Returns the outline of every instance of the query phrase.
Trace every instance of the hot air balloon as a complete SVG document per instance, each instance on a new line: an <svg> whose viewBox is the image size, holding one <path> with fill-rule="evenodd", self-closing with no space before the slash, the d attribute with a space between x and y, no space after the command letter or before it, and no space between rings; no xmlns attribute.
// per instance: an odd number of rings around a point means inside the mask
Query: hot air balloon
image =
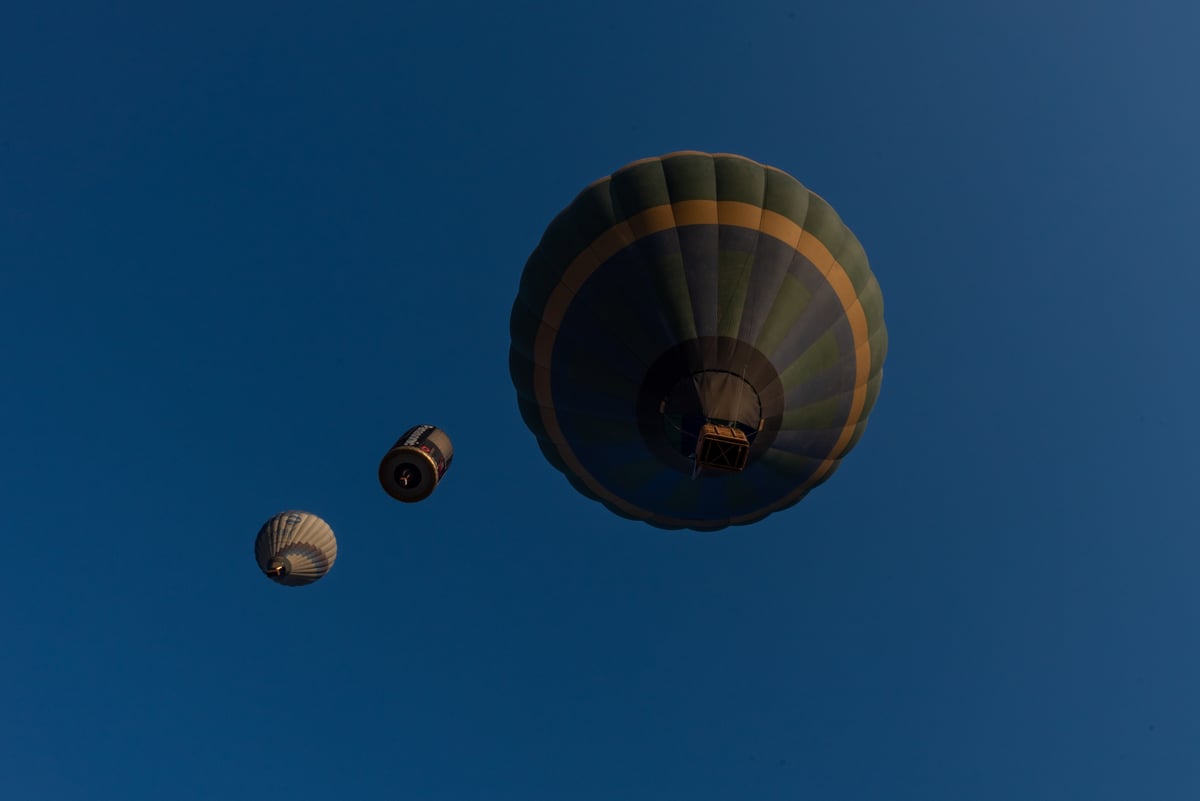
<svg viewBox="0 0 1200 801"><path fill-rule="evenodd" d="M862 434L879 391L887 343L881 291L858 240L827 203L785 172L736 155L681 152L633 163L592 184L552 221L525 266L511 316L510 371L522 416L548 461L582 493L618 514L664 528L715 529L754 522L794 504L831 475Z"/></svg>
<svg viewBox="0 0 1200 801"><path fill-rule="evenodd" d="M432 425L425 424L414 427L405 432L387 452L379 465L378 476L382 487L388 495L403 502L414 502L422 500L431 494L448 469L453 458L453 446L448 434Z"/></svg>
<svg viewBox="0 0 1200 801"><path fill-rule="evenodd" d="M259 529L255 544L255 558L263 573L277 583L289 586L303 586L317 581L331 569L337 557L337 544L333 531L323 519L313 514L299 511L286 511L273 516Z"/></svg>

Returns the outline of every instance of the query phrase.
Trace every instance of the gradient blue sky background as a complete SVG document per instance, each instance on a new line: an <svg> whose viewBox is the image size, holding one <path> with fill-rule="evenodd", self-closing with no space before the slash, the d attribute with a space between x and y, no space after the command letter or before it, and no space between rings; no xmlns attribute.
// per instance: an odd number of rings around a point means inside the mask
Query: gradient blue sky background
<svg viewBox="0 0 1200 801"><path fill-rule="evenodd" d="M0 338L5 580L0 586L0 796L25 801L255 798L564 801L890 800L953 801L1200 799L1200 607L1196 595L1196 337L1200 6L1192 2L517 3L22 3L0 11ZM618 519L576 493L543 459L519 417L507 370L507 319L521 269L546 224L584 185L632 160L679 149L737 152L788 171L829 200L863 241L884 292L891 347L882 393L867 434L835 478L798 506L755 526L713 534L671 533ZM282 589L257 574L251 548L259 524L286 507L316 511L333 525L342 547L335 570L312 588ZM423 421L445 427L457 445L455 465L432 499L413 508L390 501L375 482L377 460L404 428Z"/></svg>

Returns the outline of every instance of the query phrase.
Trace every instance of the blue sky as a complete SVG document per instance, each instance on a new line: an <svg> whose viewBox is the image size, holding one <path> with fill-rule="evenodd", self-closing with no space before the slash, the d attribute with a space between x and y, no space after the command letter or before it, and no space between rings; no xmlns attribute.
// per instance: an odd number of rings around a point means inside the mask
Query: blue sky
<svg viewBox="0 0 1200 801"><path fill-rule="evenodd" d="M232 799L284 791L290 798L704 801L708 799L1182 800L1200 797L1200 655L1193 492L1197 476L1195 254L1200 6L1190 3L690 3L330 4L41 3L4 10L0 22L0 398L8 454L0 489L9 569L0 594L0 787L12 799ZM837 475L798 506L754 526L712 534L666 532L617 518L575 493L543 459L520 419L507 371L508 315L523 264L550 218L586 184L632 160L682 149L737 152L788 171L831 202L863 242L884 292L891 348L871 428ZM339 535L339 563L316 586L282 589L256 573L251 547L259 524L286 507L323 515ZM387 499L374 478L379 457L405 428L435 422L455 438L455 465L431 500L410 508Z"/></svg>

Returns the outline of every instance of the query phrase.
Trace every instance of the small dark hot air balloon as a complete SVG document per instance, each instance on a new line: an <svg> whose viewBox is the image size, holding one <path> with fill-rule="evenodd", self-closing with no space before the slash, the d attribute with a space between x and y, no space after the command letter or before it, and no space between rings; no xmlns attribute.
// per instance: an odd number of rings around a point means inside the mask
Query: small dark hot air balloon
<svg viewBox="0 0 1200 801"><path fill-rule="evenodd" d="M526 264L511 315L510 370L522 415L548 460L580 491L618 514L663 527L708 530L752 522L792 505L829 477L862 435L880 387L887 342L881 291L859 242L827 203L784 172L735 155L682 152L633 163L590 186L553 220Z"/></svg>
<svg viewBox="0 0 1200 801"><path fill-rule="evenodd" d="M433 425L417 425L406 431L381 460L378 473L381 486L392 498L405 502L414 502L422 500L431 494L448 469L453 457L453 446L447 434Z"/></svg>

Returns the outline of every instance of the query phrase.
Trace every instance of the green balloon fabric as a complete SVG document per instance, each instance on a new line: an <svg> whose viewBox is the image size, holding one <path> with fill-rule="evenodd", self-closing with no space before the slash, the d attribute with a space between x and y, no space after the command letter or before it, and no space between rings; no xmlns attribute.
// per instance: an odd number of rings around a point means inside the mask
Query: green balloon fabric
<svg viewBox="0 0 1200 801"><path fill-rule="evenodd" d="M861 436L879 391L887 345L882 296L861 244L828 204L786 173L736 155L681 152L633 163L588 187L552 222L526 264L511 317L510 369L521 413L546 457L580 492L621 515L661 527L709 530L753 522L795 503L830 476ZM699 467L695 455L702 427L711 422L737 429L749 443L748 462L740 472Z"/></svg>

